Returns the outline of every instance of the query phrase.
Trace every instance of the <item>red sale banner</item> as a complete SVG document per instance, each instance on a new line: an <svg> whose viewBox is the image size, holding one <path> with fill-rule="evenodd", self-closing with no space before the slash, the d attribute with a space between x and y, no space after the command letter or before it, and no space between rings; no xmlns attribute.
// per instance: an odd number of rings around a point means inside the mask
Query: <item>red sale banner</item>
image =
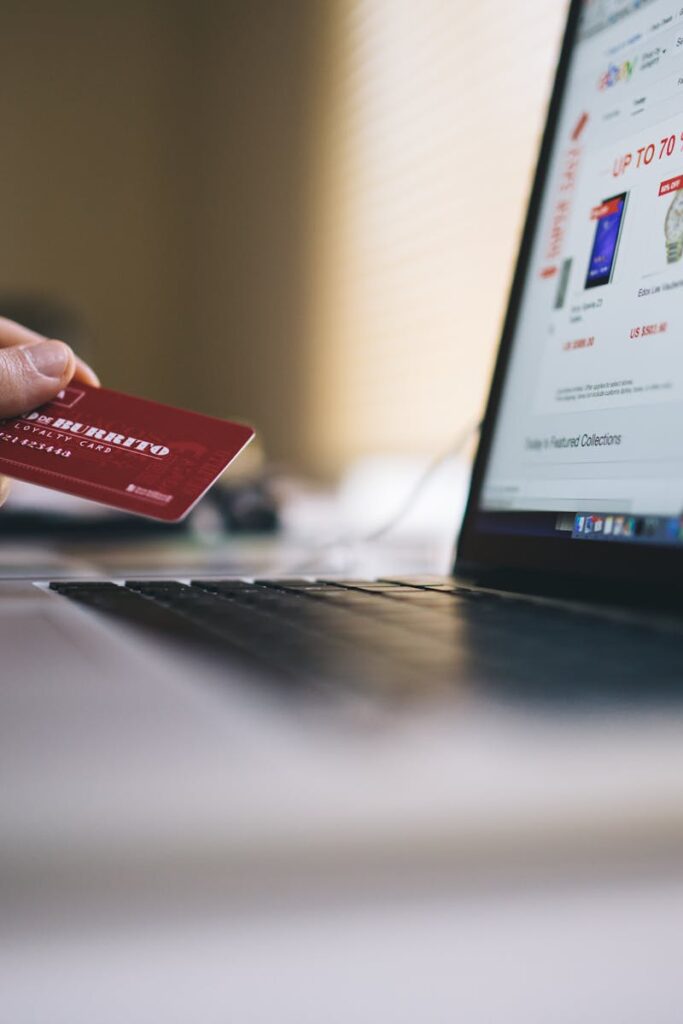
<svg viewBox="0 0 683 1024"><path fill-rule="evenodd" d="M613 213L619 212L622 200L618 199L613 199L608 202L603 203L591 209L591 219L594 220L600 219Z"/></svg>
<svg viewBox="0 0 683 1024"><path fill-rule="evenodd" d="M659 196L669 194L683 188L683 175L678 175L678 176L662 181L659 187Z"/></svg>
<svg viewBox="0 0 683 1024"><path fill-rule="evenodd" d="M589 119L589 116L587 112L583 112L580 116L571 135L571 140L577 142L586 125Z"/></svg>

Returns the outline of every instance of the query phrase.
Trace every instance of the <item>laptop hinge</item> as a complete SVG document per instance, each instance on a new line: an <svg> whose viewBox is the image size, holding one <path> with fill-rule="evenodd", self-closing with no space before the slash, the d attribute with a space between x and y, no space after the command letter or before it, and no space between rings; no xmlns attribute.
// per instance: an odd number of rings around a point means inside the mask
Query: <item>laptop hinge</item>
<svg viewBox="0 0 683 1024"><path fill-rule="evenodd" d="M491 568L476 564L458 561L454 570L455 577L471 585L508 592L600 604L649 610L662 609L674 610L683 612L683 593L680 588L639 581L619 580L598 580L584 576L532 570Z"/></svg>

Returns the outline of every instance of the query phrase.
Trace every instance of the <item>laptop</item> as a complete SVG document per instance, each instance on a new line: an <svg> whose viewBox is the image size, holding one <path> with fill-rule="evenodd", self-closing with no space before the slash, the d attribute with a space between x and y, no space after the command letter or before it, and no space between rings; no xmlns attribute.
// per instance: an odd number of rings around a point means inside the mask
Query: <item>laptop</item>
<svg viewBox="0 0 683 1024"><path fill-rule="evenodd" d="M329 1011L329 991L357 992L358 978L375 978L374 949L390 949L389 963L421 969L438 1017L454 992L452 957L436 968L448 988L434 988L434 906L450 920L444 949L480 950L473 1001L481 1008L483 970L502 925L524 951L537 931L541 958L548 945L547 887L521 918L499 899L500 885L512 877L553 879L542 864L579 865L580 879L602 862L602 884L619 875L618 865L680 864L682 787L680 682L683 659L679 581L683 567L681 424L683 420L683 170L682 11L667 0L572 1L456 557L450 576L374 579L229 577L222 575L69 580L54 574L0 583L0 725L4 1003L19 1017L81 1019L84 996L99 983L98 1005L118 1015L122 997L139 1011L162 991L176 1020L213 1001L205 1019L226 1019L225 1000L290 1016L313 998ZM581 942L601 969L597 1005L605 1009L603 908L621 937L634 911L605 888L605 902L585 902L568 887L554 909L559 947L565 949L567 917L580 908ZM472 880L493 873L497 901L477 925ZM390 906L384 932L349 931L348 922L384 919L375 907ZM380 970L373 1009L396 987ZM641 980L643 962L639 945L625 969ZM429 964L421 964L407 931L429 950ZM658 908L679 905L671 887L658 896ZM398 898L408 901L418 919L392 912ZM217 920L233 939L221 946Z"/></svg>
<svg viewBox="0 0 683 1024"><path fill-rule="evenodd" d="M120 787L122 771L153 763L167 780L186 765L193 778L216 779L215 761L250 741L271 754L289 740L298 758L304 741L316 747L303 778L315 779L320 751L306 725L323 710L362 723L403 705L477 707L618 706L679 695L683 656L680 608L683 565L683 92L683 52L677 46L683 15L665 0L630 0L609 4L573 0L568 19L452 574L444 577L330 578L313 573L293 579L164 572L164 578L64 579L56 575L0 583L0 637L4 682L0 703L1 747L26 799L9 786L4 823L14 820L18 835L42 835L59 802L47 783L62 779L62 813L80 806L73 789L90 783L91 758L105 759ZM103 799L103 830L141 788L138 774L119 800ZM91 820L78 834L99 835ZM82 803L98 818L87 789Z"/></svg>
<svg viewBox="0 0 683 1024"><path fill-rule="evenodd" d="M683 14L670 12L664 0L604 4L572 2L564 39L452 574L448 578L328 579L246 579L230 578L49 581L49 599L116 627L119 622L223 662L226 672L236 665L304 693L447 693L475 679L481 685L552 690L580 684L587 690L646 685L656 670L659 686L677 681L680 649L675 611L683 562L683 464L679 429L683 420L683 359L679 336L683 328L683 107L677 39Z"/></svg>

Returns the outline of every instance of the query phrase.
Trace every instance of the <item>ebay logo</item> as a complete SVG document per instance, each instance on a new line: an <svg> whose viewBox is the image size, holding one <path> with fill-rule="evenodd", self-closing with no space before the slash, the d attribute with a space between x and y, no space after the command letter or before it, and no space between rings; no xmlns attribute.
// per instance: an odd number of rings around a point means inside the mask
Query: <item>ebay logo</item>
<svg viewBox="0 0 683 1024"><path fill-rule="evenodd" d="M635 67L635 60L626 60L619 64L610 64L606 71L598 78L598 89L601 91L611 88L620 82L628 82L632 77Z"/></svg>

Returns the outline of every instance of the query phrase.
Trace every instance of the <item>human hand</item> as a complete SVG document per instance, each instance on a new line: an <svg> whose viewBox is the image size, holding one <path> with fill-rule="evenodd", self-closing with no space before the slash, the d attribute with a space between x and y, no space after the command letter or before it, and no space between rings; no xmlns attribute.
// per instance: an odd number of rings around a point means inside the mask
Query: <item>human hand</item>
<svg viewBox="0 0 683 1024"><path fill-rule="evenodd" d="M94 386L99 386L99 380L87 364L80 360L66 344L60 341L48 339L8 319L0 317L0 420L32 410L50 400L73 379ZM0 475L0 505L6 499L9 488L9 479Z"/></svg>

